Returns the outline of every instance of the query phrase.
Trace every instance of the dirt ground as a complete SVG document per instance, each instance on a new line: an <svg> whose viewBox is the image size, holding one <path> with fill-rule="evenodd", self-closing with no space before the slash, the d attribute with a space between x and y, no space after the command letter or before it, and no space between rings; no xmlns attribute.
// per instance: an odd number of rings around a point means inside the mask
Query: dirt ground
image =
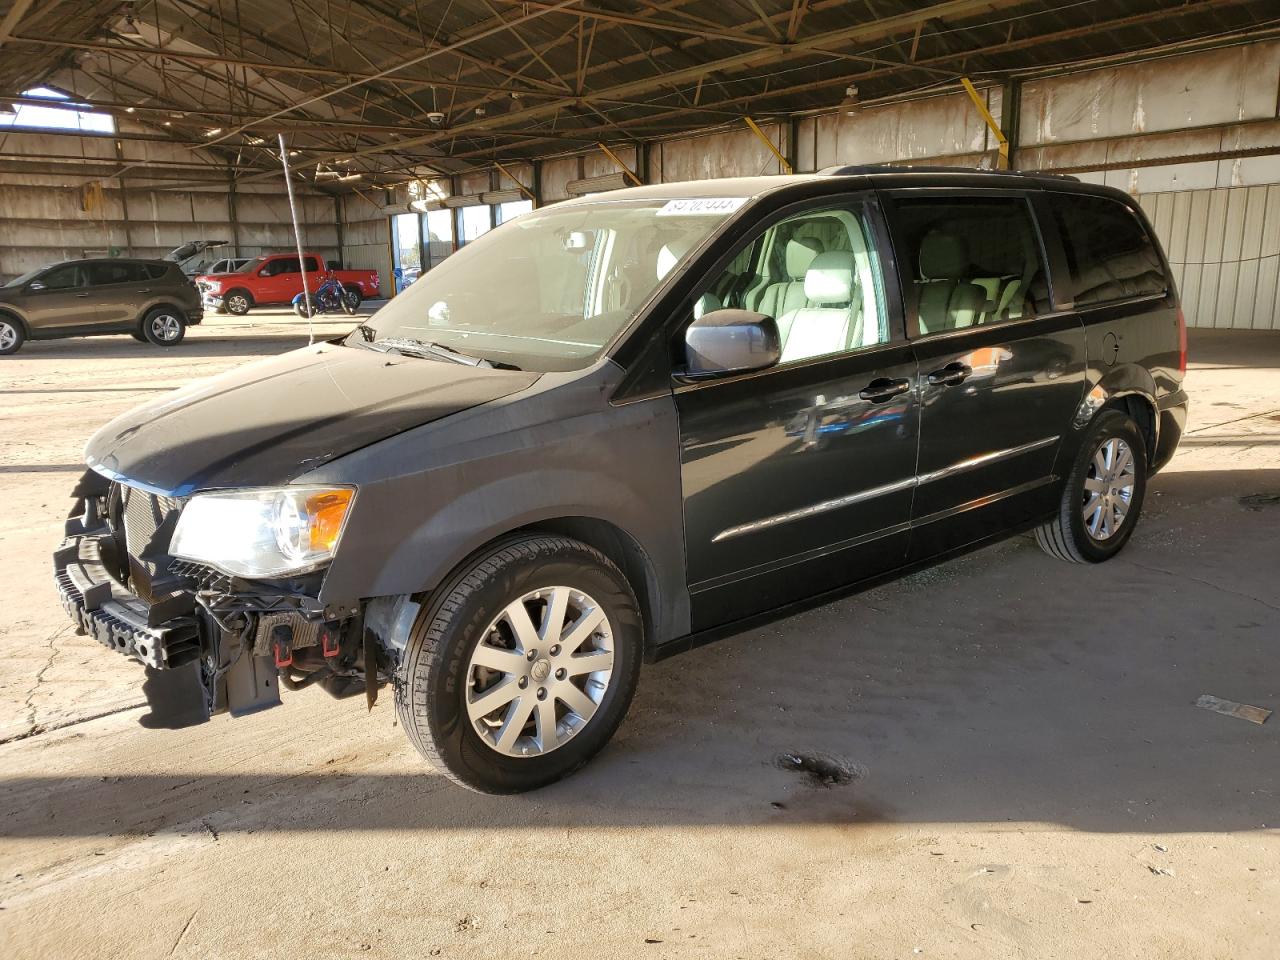
<svg viewBox="0 0 1280 960"><path fill-rule="evenodd" d="M1260 726L1192 706L1204 693L1280 711L1280 334L1192 334L1192 428L1173 464L1151 484L1144 517L1131 544L1115 562L1086 569L1049 560L1025 537L646 669L632 713L609 749L573 779L524 798L485 798L457 789L424 767L395 726L393 710L305 691L262 716L166 732L139 727L140 669L71 630L57 602L49 568L86 436L112 416L164 389L306 341L303 327L281 314L206 323L172 352L117 338L34 344L0 363L0 553L5 559L0 625L0 955L4 958L310 957L995 958L1274 958L1280 921L1280 715ZM849 765L852 782L829 786L778 766L780 754L821 751Z"/></svg>

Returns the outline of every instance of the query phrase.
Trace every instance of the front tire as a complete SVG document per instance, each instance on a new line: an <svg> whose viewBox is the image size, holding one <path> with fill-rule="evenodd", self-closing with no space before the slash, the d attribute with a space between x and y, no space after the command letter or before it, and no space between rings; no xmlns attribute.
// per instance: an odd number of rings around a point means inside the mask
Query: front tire
<svg viewBox="0 0 1280 960"><path fill-rule="evenodd" d="M1147 460L1145 439L1133 419L1120 410L1110 409L1102 412L1089 428L1068 476L1058 514L1036 530L1037 541L1044 551L1055 558L1076 563L1098 563L1108 560L1121 550L1132 534L1140 515L1147 481Z"/></svg>
<svg viewBox="0 0 1280 960"><path fill-rule="evenodd" d="M237 316L247 315L253 304L252 297L245 291L241 290L233 290L224 297L224 308L231 314Z"/></svg>
<svg viewBox="0 0 1280 960"><path fill-rule="evenodd" d="M173 347L181 343L185 336L187 324L185 316L175 308L161 307L149 312L143 320L142 332L147 341L154 345L164 347Z"/></svg>
<svg viewBox="0 0 1280 960"><path fill-rule="evenodd" d="M563 778L588 762L608 741L624 717L636 688L642 655L642 621L633 590L617 567L598 551L575 540L557 536L529 535L506 540L469 562L460 573L436 592L415 623L396 683L397 711L411 742L429 762L457 784L482 793L505 794L534 790Z"/></svg>
<svg viewBox="0 0 1280 960"><path fill-rule="evenodd" d="M347 315L351 316L355 315L361 304L363 299L360 290L354 287L348 287L344 289L341 301L342 308Z"/></svg>
<svg viewBox="0 0 1280 960"><path fill-rule="evenodd" d="M15 353L20 350L26 338L22 325L17 321L6 316L0 316L0 355L7 355Z"/></svg>

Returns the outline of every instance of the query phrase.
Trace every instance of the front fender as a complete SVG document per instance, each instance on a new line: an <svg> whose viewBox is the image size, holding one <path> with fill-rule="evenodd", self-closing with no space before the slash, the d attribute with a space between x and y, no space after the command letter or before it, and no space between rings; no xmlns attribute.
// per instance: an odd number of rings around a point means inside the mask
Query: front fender
<svg viewBox="0 0 1280 960"><path fill-rule="evenodd" d="M506 533L546 521L579 518L605 522L632 539L651 564L655 642L688 633L689 621L676 413L670 394L615 407L607 402L608 391L595 384L580 384L484 406L397 436L333 462L303 478L308 482L354 483L359 489L337 552L324 581L320 598L332 606L349 607L355 600L433 590L470 554Z"/></svg>

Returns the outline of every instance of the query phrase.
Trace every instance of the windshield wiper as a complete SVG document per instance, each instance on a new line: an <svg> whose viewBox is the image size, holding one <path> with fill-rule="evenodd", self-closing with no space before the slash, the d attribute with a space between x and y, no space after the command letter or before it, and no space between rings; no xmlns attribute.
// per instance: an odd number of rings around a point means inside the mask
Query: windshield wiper
<svg viewBox="0 0 1280 960"><path fill-rule="evenodd" d="M389 337L377 340L369 344L370 348L412 357L441 359L475 367L485 367L518 370L519 368L512 364L497 362L463 353L455 348L435 342L399 337Z"/></svg>

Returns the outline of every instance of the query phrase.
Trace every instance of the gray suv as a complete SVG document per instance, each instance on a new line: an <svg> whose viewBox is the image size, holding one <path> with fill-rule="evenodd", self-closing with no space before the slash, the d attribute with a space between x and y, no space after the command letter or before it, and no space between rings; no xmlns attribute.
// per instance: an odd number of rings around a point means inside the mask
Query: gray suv
<svg viewBox="0 0 1280 960"><path fill-rule="evenodd" d="M201 322L203 311L198 291L176 263L158 260L103 259L70 261L33 270L0 287L0 355L16 353L26 340L107 334L130 333L137 340L167 347L181 343L188 325Z"/></svg>

